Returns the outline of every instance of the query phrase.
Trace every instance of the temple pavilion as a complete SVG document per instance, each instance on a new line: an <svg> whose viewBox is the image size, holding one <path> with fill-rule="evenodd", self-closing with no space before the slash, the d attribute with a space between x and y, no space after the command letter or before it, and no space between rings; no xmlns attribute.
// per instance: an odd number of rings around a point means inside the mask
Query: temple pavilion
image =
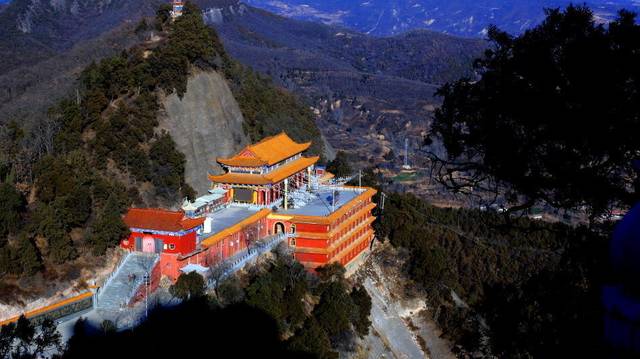
<svg viewBox="0 0 640 359"><path fill-rule="evenodd" d="M287 134L283 132L277 135L266 138L256 144L248 145L235 156L228 158L217 158L217 162L225 169L226 173L219 175L208 175L214 187L228 191L229 199L236 203L244 203L262 206L276 206L281 204L286 209L288 205L287 201L283 201L289 192L299 188L310 181L313 167L319 159L319 156L306 157L301 154L310 147L311 142L303 143L294 142Z"/></svg>

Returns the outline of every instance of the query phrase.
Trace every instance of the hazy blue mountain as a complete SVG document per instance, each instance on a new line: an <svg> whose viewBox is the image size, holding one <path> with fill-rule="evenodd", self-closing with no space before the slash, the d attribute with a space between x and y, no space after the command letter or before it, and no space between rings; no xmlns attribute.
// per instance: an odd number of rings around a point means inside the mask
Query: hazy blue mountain
<svg viewBox="0 0 640 359"><path fill-rule="evenodd" d="M488 26L494 24L512 33L519 33L536 24L544 18L543 8L552 8L563 7L571 3L585 3L593 9L598 19L602 21L607 21L614 17L620 9L625 8L636 12L640 11L640 0L591 0L581 1L557 0L384 0L246 0L247 3L285 16L300 19L317 21L327 24L337 24L362 32L378 36L385 36L397 34L416 29L428 29L463 36L475 37L484 35Z"/></svg>
<svg viewBox="0 0 640 359"><path fill-rule="evenodd" d="M382 38L367 35L340 27L282 17L244 4L205 8L205 20L216 28L227 50L239 61L270 77L279 85L288 89L302 97L316 114L317 123L330 145L339 150L347 150L365 165L384 163L383 156L393 149L392 153L401 153L406 138L413 144L421 142L427 130L432 115L441 100L433 94L442 83L464 76L474 77L471 66L473 59L480 56L487 43L479 39L465 39L432 31L418 30L395 36Z"/></svg>

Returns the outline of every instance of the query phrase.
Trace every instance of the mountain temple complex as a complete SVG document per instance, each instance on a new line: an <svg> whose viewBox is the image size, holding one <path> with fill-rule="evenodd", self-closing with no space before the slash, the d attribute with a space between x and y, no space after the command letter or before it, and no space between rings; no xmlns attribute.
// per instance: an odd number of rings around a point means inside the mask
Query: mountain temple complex
<svg viewBox="0 0 640 359"><path fill-rule="evenodd" d="M220 188L229 191L232 201L238 203L247 203L268 206L281 203L287 193L301 188L303 184L308 183L311 175L312 168L320 157L304 157L301 153L310 147L311 143L297 144L284 133L275 136L267 138L256 144L248 146L235 156L228 158L218 158L217 162L223 166L227 172L222 175L209 175L209 179ZM286 210L289 205L285 200L282 204Z"/></svg>
<svg viewBox="0 0 640 359"><path fill-rule="evenodd" d="M376 190L370 188L347 186L337 182L317 164L319 157L303 155L312 143L297 143L283 132L246 147L233 157L216 159L226 173L207 175L211 182L209 193L192 202L185 200L180 211L170 211L158 209L132 209L125 215L125 223L130 227L131 235L121 243L121 247L131 251L151 252L161 256L158 262L160 274L174 280L187 268L196 269L206 275L210 269L226 264L231 266L255 250L284 242L296 259L310 270L331 262L338 262L347 267L352 266L369 247L374 237L372 211L375 206L372 200Z"/></svg>

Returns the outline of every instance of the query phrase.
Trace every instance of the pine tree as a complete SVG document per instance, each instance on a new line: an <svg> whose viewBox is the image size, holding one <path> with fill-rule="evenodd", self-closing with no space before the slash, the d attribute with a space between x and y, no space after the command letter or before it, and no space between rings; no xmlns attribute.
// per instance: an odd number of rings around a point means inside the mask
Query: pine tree
<svg viewBox="0 0 640 359"><path fill-rule="evenodd" d="M330 161L327 165L326 169L337 177L347 177L351 175L352 169L349 163L348 156L344 151L338 151L334 160Z"/></svg>
<svg viewBox="0 0 640 359"><path fill-rule="evenodd" d="M20 212L24 205L24 201L22 197L15 187L9 183L2 183L0 186L0 237L4 237L9 233L15 232L19 226L20 222Z"/></svg>
<svg viewBox="0 0 640 359"><path fill-rule="evenodd" d="M35 333L35 329L29 320L22 314L16 322L15 331L15 337L18 341L17 347L14 353L13 357L21 357L26 356L29 352L29 348L34 338Z"/></svg>
<svg viewBox="0 0 640 359"><path fill-rule="evenodd" d="M93 233L90 240L93 247L94 254L101 255L110 247L118 244L120 240L128 236L129 231L122 219L120 205L117 196L112 193L107 200L102 211L98 216L93 228Z"/></svg>
<svg viewBox="0 0 640 359"><path fill-rule="evenodd" d="M35 227L36 232L47 238L49 246L48 256L56 263L64 263L65 261L77 258L77 253L69 236L60 220L57 217L55 209L50 205L41 204L35 211L32 221Z"/></svg>
<svg viewBox="0 0 640 359"><path fill-rule="evenodd" d="M43 355L48 349L55 349L58 351L62 349L61 336L57 330L56 326L53 320L46 318L42 322L39 326L39 332L34 341L35 343L35 356Z"/></svg>
<svg viewBox="0 0 640 359"><path fill-rule="evenodd" d="M302 353L309 354L319 359L331 359L338 358L338 353L332 350L331 343L326 333L318 323L314 317L309 317L305 322L303 327L288 341L288 348L295 353Z"/></svg>
<svg viewBox="0 0 640 359"><path fill-rule="evenodd" d="M30 275L34 274L39 271L42 267L42 263L38 251L32 240L24 233L20 235L19 240L17 244L17 251L16 253L19 260L23 275Z"/></svg>
<svg viewBox="0 0 640 359"><path fill-rule="evenodd" d="M321 295L320 301L313 311L313 315L321 326L327 333L330 338L335 339L341 335L349 331L351 327L351 320L355 308L352 300L348 293L344 283L337 281L329 283Z"/></svg>
<svg viewBox="0 0 640 359"><path fill-rule="evenodd" d="M0 358L7 358L12 350L15 339L15 323L8 323L0 328Z"/></svg>
<svg viewBox="0 0 640 359"><path fill-rule="evenodd" d="M175 284L169 288L169 292L175 297L179 298L183 300L187 300L193 298L202 297L204 293L205 286L204 279L201 275L196 272L192 272L185 274L181 274Z"/></svg>
<svg viewBox="0 0 640 359"><path fill-rule="evenodd" d="M360 286L356 286L352 291L350 295L353 302L357 308L352 319L352 323L356 331L360 336L364 336L368 334L371 323L369 317L372 305L371 298L364 287Z"/></svg>
<svg viewBox="0 0 640 359"><path fill-rule="evenodd" d="M74 259L78 257L78 254L68 233L64 232L59 232L52 236L47 237L49 244L49 255L55 263L60 264Z"/></svg>

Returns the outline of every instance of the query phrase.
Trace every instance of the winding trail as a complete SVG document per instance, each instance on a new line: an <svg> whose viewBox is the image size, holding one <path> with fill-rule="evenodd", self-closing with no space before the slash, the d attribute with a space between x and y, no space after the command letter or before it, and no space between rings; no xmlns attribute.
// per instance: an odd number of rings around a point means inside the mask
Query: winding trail
<svg viewBox="0 0 640 359"><path fill-rule="evenodd" d="M371 317L373 329L382 337L382 339L396 358L402 359L409 358L426 358L428 357L421 349L417 343L414 336L403 321L394 304L392 303L387 303L383 295L371 279L367 278L364 283L364 286L371 297L372 301Z"/></svg>

